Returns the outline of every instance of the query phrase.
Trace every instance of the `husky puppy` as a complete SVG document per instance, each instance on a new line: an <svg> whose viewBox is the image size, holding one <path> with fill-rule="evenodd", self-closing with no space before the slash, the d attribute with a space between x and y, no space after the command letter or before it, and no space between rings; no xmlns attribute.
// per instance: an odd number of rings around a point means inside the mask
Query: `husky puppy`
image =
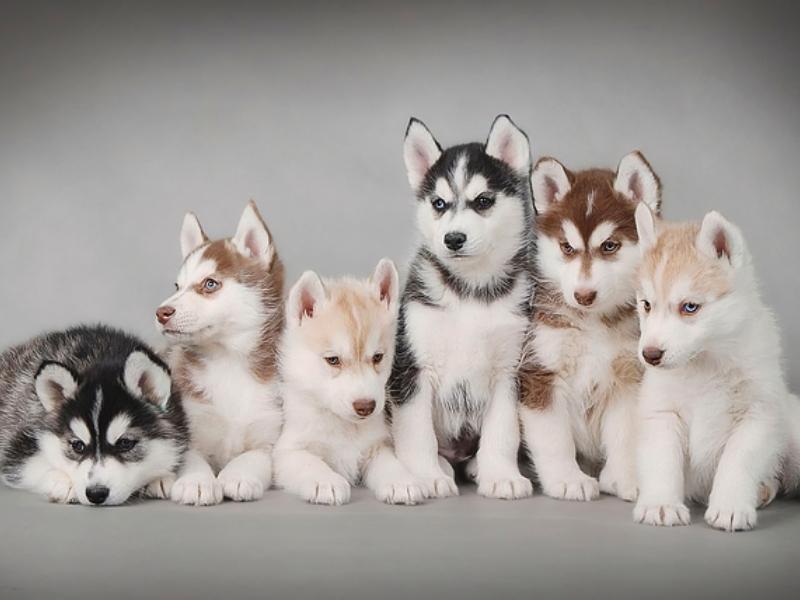
<svg viewBox="0 0 800 600"><path fill-rule="evenodd" d="M8 485L46 495L52 502L94 505L118 505L143 488L146 495L162 496L162 479L169 479L181 463L188 443L188 430L179 395L173 392L169 370L143 342L120 332L103 327L78 327L67 331L47 334L6 351L0 357L0 473Z"/></svg>
<svg viewBox="0 0 800 600"><path fill-rule="evenodd" d="M523 436L545 494L559 499L592 501L602 491L630 501L636 499L635 456L635 425L642 368L637 359L638 323L635 311L635 276L640 258L634 215L637 203L643 202L657 213L661 199L659 179L641 154L636 151L622 158L617 171L594 169L572 173L551 157L539 160L531 176L536 211L537 255L540 279L535 296L533 317L520 374ZM577 458L591 468L604 464L598 480L582 471Z"/></svg>
<svg viewBox="0 0 800 600"><path fill-rule="evenodd" d="M685 498L707 503L706 520L712 527L728 531L749 530L757 524L756 509L770 502L779 490L796 491L800 474L800 401L789 394L781 366L780 339L775 319L760 297L752 262L740 230L716 212L707 213L701 224L657 224L648 208L640 205L635 214L643 255L638 292L638 308L641 325L640 358L647 367L642 387L639 456L640 497L634 511L635 521L653 525L688 525L690 517Z"/></svg>
<svg viewBox="0 0 800 600"><path fill-rule="evenodd" d="M275 450L276 485L313 503L337 505L349 502L351 486L361 481L382 501L392 504L415 504L424 500L424 491L394 455L384 412L386 386L393 358L399 288L398 276L393 262L383 259L369 281L347 279L322 281L314 272L306 272L290 292L286 314L287 325L281 355L285 424Z"/></svg>
<svg viewBox="0 0 800 600"><path fill-rule="evenodd" d="M252 201L245 209L234 238L210 242L194 214L186 215L181 234L181 245L184 261L177 278L176 291L157 311L158 327L170 344L167 355L178 386L182 393L192 432L192 447L183 470L171 490L171 499L182 504L209 505L222 502L223 496L235 501L249 501L261 498L272 480L272 448L280 432L281 414L279 399L277 347L283 327L283 268L269 231Z"/></svg>
<svg viewBox="0 0 800 600"><path fill-rule="evenodd" d="M398 457L425 485L428 496L443 497L458 494L451 465L470 460L467 473L476 479L480 495L507 500L531 495L532 483L520 473L517 461L519 442L517 368L529 316L534 267L533 212L530 191L530 149L527 136L502 114L494 121L486 143L460 145L443 150L423 123L413 118L407 129L404 151L408 177L417 200L417 225L422 240L411 264L401 303L396 354L391 380L393 434Z"/></svg>

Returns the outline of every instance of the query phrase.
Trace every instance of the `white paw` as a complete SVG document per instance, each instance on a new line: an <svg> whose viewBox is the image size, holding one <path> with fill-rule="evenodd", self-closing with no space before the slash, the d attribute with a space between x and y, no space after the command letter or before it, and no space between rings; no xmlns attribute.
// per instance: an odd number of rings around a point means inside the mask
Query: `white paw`
<svg viewBox="0 0 800 600"><path fill-rule="evenodd" d="M598 498L600 491L599 482L594 478L581 473L571 478L565 478L551 482L542 483L543 491L546 495L556 499L576 501L591 501Z"/></svg>
<svg viewBox="0 0 800 600"><path fill-rule="evenodd" d="M221 485L216 478L210 475L203 475L199 476L191 475L187 475L177 479L173 485L171 492L171 498L174 502L185 505L204 506L209 506L221 503L223 499L223 490Z"/></svg>
<svg viewBox="0 0 800 600"><path fill-rule="evenodd" d="M604 469L601 473L599 479L599 487L600 491L606 494L616 496L623 500L630 502L636 501L639 492L637 482L634 476L627 476L611 472Z"/></svg>
<svg viewBox="0 0 800 600"><path fill-rule="evenodd" d="M530 480L520 475L503 478L480 478L477 492L480 495L489 498L508 500L514 500L528 497L533 494L533 486Z"/></svg>
<svg viewBox="0 0 800 600"><path fill-rule="evenodd" d="M342 476L324 481L316 481L306 486L301 495L309 502L313 504L330 505L342 505L349 502L351 494L350 484Z"/></svg>
<svg viewBox="0 0 800 600"><path fill-rule="evenodd" d="M775 478L769 478L769 479L761 483L759 487L758 500L759 501L758 508L764 508L773 502L777 495L780 489L780 482Z"/></svg>
<svg viewBox="0 0 800 600"><path fill-rule="evenodd" d="M248 502L258 500L263 497L265 490L264 483L256 478L243 475L227 474L223 471L217 478L223 490L224 497L236 502Z"/></svg>
<svg viewBox="0 0 800 600"><path fill-rule="evenodd" d="M424 492L425 496L429 498L444 498L460 495L457 486L453 477L442 472L429 477L423 477L419 480Z"/></svg>
<svg viewBox="0 0 800 600"><path fill-rule="evenodd" d="M673 504L652 504L639 502L634 509L633 514L634 521L638 523L656 526L664 526L668 527L689 525L691 521L690 511L683 503Z"/></svg>
<svg viewBox="0 0 800 600"><path fill-rule="evenodd" d="M738 507L722 507L718 505L710 505L705 514L705 519L708 524L714 528L730 532L741 531L746 531L754 528L757 523L757 516L755 507L742 506Z"/></svg>
<svg viewBox="0 0 800 600"><path fill-rule="evenodd" d="M146 498L159 499L169 499L171 495L171 491L175 483L175 476L171 475L157 479L148 484L141 492L141 495Z"/></svg>
<svg viewBox="0 0 800 600"><path fill-rule="evenodd" d="M47 485L47 494L48 498L51 502L64 504L77 503L78 499L71 478L65 473L55 472L50 475L50 480Z"/></svg>
<svg viewBox="0 0 800 600"><path fill-rule="evenodd" d="M421 483L411 481L400 483L388 484L378 487L375 493L376 497L381 501L390 504L415 505L424 502L426 497L426 493Z"/></svg>

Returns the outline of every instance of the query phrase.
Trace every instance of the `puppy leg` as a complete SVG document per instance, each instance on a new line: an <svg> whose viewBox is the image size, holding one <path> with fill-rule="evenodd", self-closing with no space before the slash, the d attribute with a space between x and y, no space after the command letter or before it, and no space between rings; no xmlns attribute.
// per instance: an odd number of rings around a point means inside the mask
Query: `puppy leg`
<svg viewBox="0 0 800 600"><path fill-rule="evenodd" d="M532 482L520 473L518 462L518 454L520 443L520 429L516 375L504 375L497 383L490 403L486 411L482 425L480 443L476 458L476 479L478 486L478 493L487 497L501 499L518 499L532 495Z"/></svg>
<svg viewBox="0 0 800 600"><path fill-rule="evenodd" d="M272 478L272 459L270 451L265 449L259 449L246 452L232 459L219 473L217 479L222 486L225 497L237 502L243 502L257 500L263 497L265 491L269 488Z"/></svg>
<svg viewBox="0 0 800 600"><path fill-rule="evenodd" d="M616 397L612 399L603 418L601 433L601 439L605 455L605 464L599 476L600 489L603 493L615 495L626 501L635 501L638 495L638 487L636 477L636 439L638 388L621 390Z"/></svg>
<svg viewBox="0 0 800 600"><path fill-rule="evenodd" d="M420 378L417 393L405 403L394 406L392 414L392 430L396 454L400 460L413 475L423 482L428 497L438 498L459 495L452 473L446 473L440 465L438 451L438 442L433 424L432 399L433 394L432 387L427 380Z"/></svg>
<svg viewBox="0 0 800 600"><path fill-rule="evenodd" d="M281 450L275 452L275 479L278 486L293 494L300 496L312 504L341 505L349 502L351 493L350 484L346 479L334 471L319 457L305 450Z"/></svg>
<svg viewBox="0 0 800 600"><path fill-rule="evenodd" d="M576 449L569 417L564 400L555 393L550 405L540 408L530 408L525 406L521 407L521 419L525 443L529 452L544 494L557 499L580 501L588 501L596 499L599 495L599 485L597 480L583 472L577 462Z"/></svg>
<svg viewBox="0 0 800 600"><path fill-rule="evenodd" d="M399 460L389 446L382 445L374 451L372 458L367 463L364 470L364 483L366 487L373 491L378 499L389 504L400 504L413 505L423 502L425 497L425 491L421 482L417 481L414 477Z"/></svg>
<svg viewBox="0 0 800 600"><path fill-rule="evenodd" d="M211 467L202 455L197 450L191 450L187 453L183 468L171 489L171 498L174 502L185 505L208 506L221 503L223 499L223 492L222 487L215 476Z"/></svg>

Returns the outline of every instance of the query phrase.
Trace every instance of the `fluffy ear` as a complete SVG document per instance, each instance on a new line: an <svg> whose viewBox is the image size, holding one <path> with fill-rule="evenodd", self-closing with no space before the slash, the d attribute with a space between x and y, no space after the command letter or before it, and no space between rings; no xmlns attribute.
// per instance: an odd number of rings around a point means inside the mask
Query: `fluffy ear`
<svg viewBox="0 0 800 600"><path fill-rule="evenodd" d="M203 230L198 218L192 213L187 213L184 219L181 231L180 240L183 260L195 250L204 244L208 242L208 238Z"/></svg>
<svg viewBox="0 0 800 600"><path fill-rule="evenodd" d="M375 287L381 302L385 302L390 311L396 308L399 296L399 276L395 264L390 259L384 258L378 264L370 280Z"/></svg>
<svg viewBox="0 0 800 600"><path fill-rule="evenodd" d="M515 125L513 121L506 115L499 115L493 123L486 144L485 153L505 163L515 171L522 171L527 175L530 168L530 145L527 135Z"/></svg>
<svg viewBox="0 0 800 600"><path fill-rule="evenodd" d="M570 175L563 165L553 158L546 157L539 160L535 166L531 175L531 181L534 203L537 214L544 214L557 202L561 200L571 189Z"/></svg>
<svg viewBox="0 0 800 600"><path fill-rule="evenodd" d="M299 325L304 319L313 318L316 306L328 297L323 282L314 271L306 271L290 291L286 307L288 320L291 325Z"/></svg>
<svg viewBox="0 0 800 600"><path fill-rule="evenodd" d="M172 385L170 373L164 365L155 361L147 354L141 351L135 351L130 354L125 364L123 376L124 383L129 392L135 397L147 400L162 409L166 408L167 403L171 397Z"/></svg>
<svg viewBox="0 0 800 600"><path fill-rule="evenodd" d="M46 411L50 412L61 406L67 401L74 398L78 388L77 378L71 370L62 364L54 362L44 362L34 379L35 391Z"/></svg>
<svg viewBox="0 0 800 600"><path fill-rule="evenodd" d="M656 243L657 236L655 219L652 211L645 202L640 202L637 206L635 212L635 220L639 242L638 245L641 253L643 254Z"/></svg>
<svg viewBox="0 0 800 600"><path fill-rule="evenodd" d="M727 261L736 269L743 264L745 251L743 236L738 228L715 210L705 215L696 242L697 249L702 253L712 258Z"/></svg>
<svg viewBox="0 0 800 600"><path fill-rule="evenodd" d="M266 264L270 264L274 252L270 233L254 202L251 200L245 209L240 220L233 242L238 251L245 257L258 259Z"/></svg>
<svg viewBox="0 0 800 600"><path fill-rule="evenodd" d="M660 180L642 154L638 151L634 151L622 158L619 164L614 185L614 189L634 202L644 202L656 215L660 214L661 200L661 185Z"/></svg>
<svg viewBox="0 0 800 600"><path fill-rule="evenodd" d="M413 190L417 192L428 171L436 162L442 154L442 149L424 123L412 117L407 128L404 145L404 159L410 184Z"/></svg>

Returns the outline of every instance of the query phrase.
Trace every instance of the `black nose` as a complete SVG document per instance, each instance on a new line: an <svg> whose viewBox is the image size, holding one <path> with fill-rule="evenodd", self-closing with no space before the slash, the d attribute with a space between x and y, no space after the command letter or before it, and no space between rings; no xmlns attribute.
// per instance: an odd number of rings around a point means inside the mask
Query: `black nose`
<svg viewBox="0 0 800 600"><path fill-rule="evenodd" d="M654 366L659 365L664 354L664 350L658 348L652 347L647 347L643 349L642 354L646 362Z"/></svg>
<svg viewBox="0 0 800 600"><path fill-rule="evenodd" d="M107 487L98 485L86 489L86 495L88 499L92 504L99 505L103 503L108 498L110 491Z"/></svg>
<svg viewBox="0 0 800 600"><path fill-rule="evenodd" d="M444 238L444 242L448 249L452 251L457 251L461 249L467 240L467 236L463 233L459 232L451 232L446 234Z"/></svg>

